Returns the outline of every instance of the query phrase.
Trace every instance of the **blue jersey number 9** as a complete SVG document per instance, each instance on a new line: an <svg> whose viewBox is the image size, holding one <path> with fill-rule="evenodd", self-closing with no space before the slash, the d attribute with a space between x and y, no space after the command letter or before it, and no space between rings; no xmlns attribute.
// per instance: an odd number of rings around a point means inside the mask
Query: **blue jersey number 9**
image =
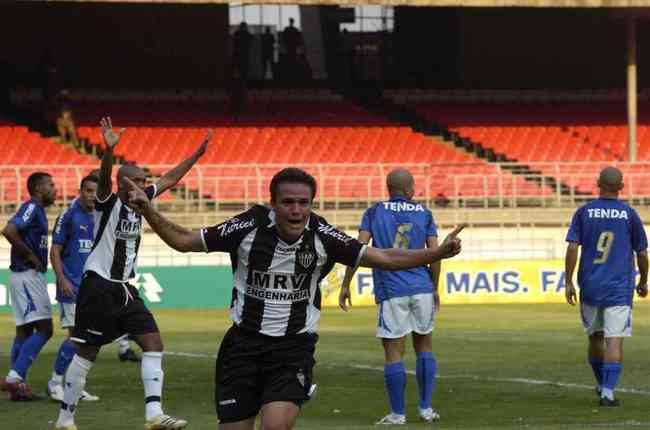
<svg viewBox="0 0 650 430"><path fill-rule="evenodd" d="M614 232L608 231L603 231L600 235L596 244L596 248L601 254L600 256L594 259L594 264L602 264L606 262L608 258L611 251L615 236Z"/></svg>

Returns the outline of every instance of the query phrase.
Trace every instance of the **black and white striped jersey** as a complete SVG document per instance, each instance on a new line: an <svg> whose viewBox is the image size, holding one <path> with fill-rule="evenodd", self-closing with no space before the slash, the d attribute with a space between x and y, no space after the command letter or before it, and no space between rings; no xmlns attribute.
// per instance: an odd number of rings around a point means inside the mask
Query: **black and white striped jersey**
<svg viewBox="0 0 650 430"><path fill-rule="evenodd" d="M94 242L92 250L85 263L84 272L89 271L95 272L100 276L105 279L117 282L124 282L135 277L136 273L137 256L141 239L142 216L126 205L115 193L111 193L104 201L95 200L94 217ZM157 192L156 185L151 185L145 188L145 193L150 200L154 198Z"/></svg>
<svg viewBox="0 0 650 430"><path fill-rule="evenodd" d="M263 206L254 206L249 210L223 223L202 230L201 234L206 252L230 252L233 272L233 286L231 306L231 317L238 326L269 336L280 336L315 331L320 316L321 300L320 283L337 262L354 267L358 266L366 246L333 227L324 218L312 213L301 239L291 244L285 242L278 236L275 224L275 212Z"/></svg>

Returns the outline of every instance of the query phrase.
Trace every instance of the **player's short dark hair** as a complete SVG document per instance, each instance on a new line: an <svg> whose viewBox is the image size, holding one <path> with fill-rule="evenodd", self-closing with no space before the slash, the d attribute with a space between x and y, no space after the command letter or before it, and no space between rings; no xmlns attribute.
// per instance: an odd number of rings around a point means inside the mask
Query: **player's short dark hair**
<svg viewBox="0 0 650 430"><path fill-rule="evenodd" d="M30 196L33 196L36 191L36 188L45 180L52 177L49 173L45 172L34 172L28 177L27 182L27 186Z"/></svg>
<svg viewBox="0 0 650 430"><path fill-rule="evenodd" d="M86 182L89 182L98 183L98 177L92 174L89 174L82 179L80 185L80 189L84 189L83 188Z"/></svg>
<svg viewBox="0 0 650 430"><path fill-rule="evenodd" d="M301 169L291 167L289 168L285 168L274 175L271 181L270 186L271 201L275 202L278 186L282 183L299 183L304 184L310 187L312 200L314 199L317 189L317 184L315 178L308 173Z"/></svg>

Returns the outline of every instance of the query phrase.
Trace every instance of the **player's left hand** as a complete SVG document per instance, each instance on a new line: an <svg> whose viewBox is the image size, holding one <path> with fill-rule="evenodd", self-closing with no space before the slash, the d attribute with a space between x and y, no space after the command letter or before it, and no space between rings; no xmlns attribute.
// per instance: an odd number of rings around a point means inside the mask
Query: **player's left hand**
<svg viewBox="0 0 650 430"><path fill-rule="evenodd" d="M128 206L137 212L141 213L149 207L150 201L145 192L140 188L131 180L126 176L122 178L122 184L128 191Z"/></svg>
<svg viewBox="0 0 650 430"><path fill-rule="evenodd" d="M347 312L348 308L348 306L352 307L351 300L351 295L349 285L342 285L339 294L339 306L343 311Z"/></svg>
<svg viewBox="0 0 650 430"><path fill-rule="evenodd" d="M636 288L637 295L642 298L645 298L648 294L648 285L645 283L641 284L640 282L639 284Z"/></svg>
<svg viewBox="0 0 650 430"><path fill-rule="evenodd" d="M577 302L577 296L575 287L571 281L567 281L565 287L565 296L567 303L573 306L575 306Z"/></svg>
<svg viewBox="0 0 650 430"><path fill-rule="evenodd" d="M197 158L199 158L204 155L207 149L209 143L213 135L213 130L209 129L201 144L197 150L196 153Z"/></svg>

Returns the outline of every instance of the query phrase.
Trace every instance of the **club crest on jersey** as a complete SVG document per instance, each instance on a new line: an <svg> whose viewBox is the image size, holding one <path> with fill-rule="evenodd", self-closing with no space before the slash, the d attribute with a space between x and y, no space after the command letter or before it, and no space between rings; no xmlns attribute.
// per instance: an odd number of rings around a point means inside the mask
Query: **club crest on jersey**
<svg viewBox="0 0 650 430"><path fill-rule="evenodd" d="M299 264L305 269L309 268L315 259L315 255L309 248L305 248L296 252L296 259Z"/></svg>

